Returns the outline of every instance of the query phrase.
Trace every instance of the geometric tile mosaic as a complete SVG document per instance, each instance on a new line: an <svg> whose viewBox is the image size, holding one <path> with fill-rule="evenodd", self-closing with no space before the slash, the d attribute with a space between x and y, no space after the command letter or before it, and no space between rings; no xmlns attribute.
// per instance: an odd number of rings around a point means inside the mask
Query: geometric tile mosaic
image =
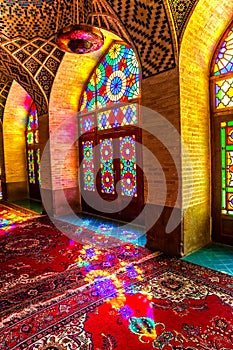
<svg viewBox="0 0 233 350"><path fill-rule="evenodd" d="M14 79L25 89L34 101L35 93L40 97L40 104L41 105L37 104L38 113L41 114L46 113L47 109L47 100L44 96L38 85L35 83L33 78L29 74L25 67L23 67L17 57L13 57L13 55L4 48L4 44L3 43L0 49L0 56L1 60L0 69L9 77L11 81Z"/></svg>
<svg viewBox="0 0 233 350"><path fill-rule="evenodd" d="M37 37L31 40L27 40L18 37L17 39L13 39L6 41L1 45L3 49L0 55L0 57L6 64L12 73L21 75L18 79L19 83L23 83L24 88L26 84L30 90L32 87L32 80L31 75L35 78L34 85L36 90L32 93L30 93L31 96L35 96L35 92L37 91L37 99L43 100L38 92L38 85L45 95L45 100L48 101L54 77L56 73L64 54L53 42ZM21 66L22 70L20 74L20 68L18 71L18 66ZM8 61L10 56L12 64ZM17 47L20 42L22 47ZM28 73L30 73L30 77L28 80ZM46 104L42 101L43 106ZM7 51L8 55L5 55ZM42 107L44 111L44 107Z"/></svg>
<svg viewBox="0 0 233 350"><path fill-rule="evenodd" d="M47 70L48 69L42 68L39 72L36 77L36 79L42 87L47 96L49 97L52 85L54 79L53 75Z"/></svg>
<svg viewBox="0 0 233 350"><path fill-rule="evenodd" d="M59 23L61 27L66 23L72 23L73 17L73 13L72 9L73 5L73 1L51 0L26 0L22 1L10 0L1 0L1 14L0 31L9 38L13 38L19 35L24 38L31 39L37 36L48 38L55 33L57 16L58 16L57 9L60 1L60 18Z"/></svg>
<svg viewBox="0 0 233 350"><path fill-rule="evenodd" d="M128 34L134 43L142 64L144 78L170 69L175 67L175 62L174 51L170 26L168 19L167 0L154 0L150 1L146 0L93 0L93 9L103 8L110 9L109 12L115 14L119 19L120 24ZM15 42L13 43L16 47L10 46L8 51L15 52L17 49L17 46L32 55L34 49L29 50L24 47L27 39L40 50L37 57L40 62L45 62L46 58L44 52L50 53L54 50L52 42L47 45L45 42L55 34L56 30L73 23L73 1L57 0L26 0L22 1L6 0L1 0L1 13L0 30L2 43L7 38L11 39L15 38ZM180 35L191 12L197 1L198 0L168 0L178 36ZM107 29L114 29L113 23L106 18L100 23ZM54 51L54 55L60 62L62 53L59 49L58 51ZM24 55L22 54L19 59L24 62ZM60 17L58 13L58 4L60 7Z"/></svg>
<svg viewBox="0 0 233 350"><path fill-rule="evenodd" d="M18 58L20 62L23 62L30 56L23 51L16 51L18 52L14 53L14 56Z"/></svg>
<svg viewBox="0 0 233 350"><path fill-rule="evenodd" d="M25 64L25 66L28 70L29 71L34 75L37 72L40 67L40 63L35 60L36 59L30 58Z"/></svg>
<svg viewBox="0 0 233 350"><path fill-rule="evenodd" d="M127 30L138 52L141 61L143 78L157 74L175 67L175 60L174 51L171 32L166 11L163 0L153 1L148 2L143 0L133 0L135 1L128 0L124 1L124 7L121 0L108 0L108 2L119 17Z"/></svg>
<svg viewBox="0 0 233 350"><path fill-rule="evenodd" d="M8 95L12 82L8 77L1 73L0 76L0 118L2 119L4 111L4 109Z"/></svg>
<svg viewBox="0 0 233 350"><path fill-rule="evenodd" d="M178 37L180 37L182 33L189 16L191 12L194 8L198 0L168 0L173 17L175 25L176 32Z"/></svg>

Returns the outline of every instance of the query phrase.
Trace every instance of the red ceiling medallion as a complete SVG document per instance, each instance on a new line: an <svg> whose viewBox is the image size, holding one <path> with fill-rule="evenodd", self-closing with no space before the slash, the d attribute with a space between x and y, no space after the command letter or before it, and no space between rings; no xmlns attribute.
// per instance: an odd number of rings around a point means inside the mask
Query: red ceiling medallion
<svg viewBox="0 0 233 350"><path fill-rule="evenodd" d="M56 34L55 38L57 46L63 51L71 53L80 54L84 54L96 51L102 47L104 43L104 38L102 32L97 28L90 25L82 24L77 24L75 25L71 25L66 27L62 29Z"/></svg>

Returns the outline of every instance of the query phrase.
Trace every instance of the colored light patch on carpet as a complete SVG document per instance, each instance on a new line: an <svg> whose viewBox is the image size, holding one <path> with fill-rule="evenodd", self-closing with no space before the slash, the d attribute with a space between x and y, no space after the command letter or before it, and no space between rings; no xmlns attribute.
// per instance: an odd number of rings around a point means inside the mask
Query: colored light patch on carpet
<svg viewBox="0 0 233 350"><path fill-rule="evenodd" d="M70 289L77 289L86 285L93 283L95 278L99 281L97 277L107 270L109 275L132 261L139 260L145 257L150 253L147 249L124 243L118 240L118 245L110 248L104 247L104 249L96 248L88 244L80 244L80 242L75 240L77 228L76 226L65 223L60 227L61 231L54 226L48 217L44 216L39 218L34 219L25 225L20 225L6 235L0 237L0 262L1 266L0 275L0 316L4 317L10 314L23 309L34 303L39 303L66 292ZM82 232L86 231L86 235L92 237L95 233L83 227ZM92 275L93 271L97 272L96 275ZM101 239L104 243L105 236Z"/></svg>
<svg viewBox="0 0 233 350"><path fill-rule="evenodd" d="M30 213L26 214L26 213L14 209L1 204L0 205L0 235L3 235L8 232L15 228L18 224L23 223L37 216Z"/></svg>
<svg viewBox="0 0 233 350"><path fill-rule="evenodd" d="M110 276L107 270L90 285L66 295L60 295L40 305L31 305L30 309L19 312L0 323L0 342L4 349L52 350L87 349L100 349L104 350L115 349L123 350L168 349L186 350L193 349L231 349L233 332L232 315L233 298L232 293L232 278L223 274L173 258L171 259L163 256L149 257L136 262L128 264ZM117 297L121 298L121 302L115 303ZM92 275L98 276L98 271Z"/></svg>

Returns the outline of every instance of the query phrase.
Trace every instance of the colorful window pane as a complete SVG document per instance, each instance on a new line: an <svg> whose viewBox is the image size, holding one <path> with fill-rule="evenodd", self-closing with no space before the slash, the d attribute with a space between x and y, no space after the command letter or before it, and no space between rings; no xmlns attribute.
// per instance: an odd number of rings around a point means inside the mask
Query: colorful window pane
<svg viewBox="0 0 233 350"><path fill-rule="evenodd" d="M92 114L91 114L84 116L80 117L80 135L81 135L87 132L93 131L95 126L95 116Z"/></svg>
<svg viewBox="0 0 233 350"><path fill-rule="evenodd" d="M29 111L27 127L27 138L28 144L39 143L38 123L38 119L36 107L34 103L32 103L32 104Z"/></svg>
<svg viewBox="0 0 233 350"><path fill-rule="evenodd" d="M137 123L137 109L136 104L131 104L129 105L113 108L110 110L106 110L97 114L97 118L98 130L102 130L120 127L128 125L136 125Z"/></svg>
<svg viewBox="0 0 233 350"><path fill-rule="evenodd" d="M27 133L27 141L28 145L30 145L34 143L33 136L33 132L31 131Z"/></svg>
<svg viewBox="0 0 233 350"><path fill-rule="evenodd" d="M229 78L229 79L220 80L215 83L215 105L217 109L222 109L228 107L233 107L233 78Z"/></svg>
<svg viewBox="0 0 233 350"><path fill-rule="evenodd" d="M218 75L230 72L233 72L233 28L231 28L226 38L222 44L217 56L214 68L214 75Z"/></svg>
<svg viewBox="0 0 233 350"><path fill-rule="evenodd" d="M122 196L137 196L136 172L136 150L135 137L134 135L132 136L128 136L121 138L120 139L120 155L121 187L121 192Z"/></svg>
<svg viewBox="0 0 233 350"><path fill-rule="evenodd" d="M83 94L81 101L80 111L83 112L87 112L91 111L96 108L96 100L95 81L95 74L93 74Z"/></svg>
<svg viewBox="0 0 233 350"><path fill-rule="evenodd" d="M34 151L30 149L28 151L28 163L29 177L29 181L31 184L35 184L35 176L34 159Z"/></svg>
<svg viewBox="0 0 233 350"><path fill-rule="evenodd" d="M36 149L35 152L36 157L35 166L36 169L34 170L37 172L38 176L38 181L40 184L40 179L41 181L40 176L40 149Z"/></svg>
<svg viewBox="0 0 233 350"><path fill-rule="evenodd" d="M228 122L221 122L221 154L222 176L222 213L224 214L233 215L233 121Z"/></svg>
<svg viewBox="0 0 233 350"><path fill-rule="evenodd" d="M27 124L26 135L27 146L28 158L28 163L29 183L32 184L36 184L36 182L40 183L40 150L37 148L39 143L39 130L38 119L36 105L32 103L29 111Z"/></svg>
<svg viewBox="0 0 233 350"><path fill-rule="evenodd" d="M113 155L113 145L112 138L108 138L110 139L100 140L100 147L101 177L101 192L104 193L109 193L113 194L115 193L114 188L114 176Z"/></svg>
<svg viewBox="0 0 233 350"><path fill-rule="evenodd" d="M36 107L34 103L33 102L30 108L28 119L27 130L29 131L38 129L38 120Z"/></svg>
<svg viewBox="0 0 233 350"><path fill-rule="evenodd" d="M129 101L130 100L139 97L139 80L140 78L138 61L132 48L126 44L114 43L109 50L94 72L90 80L82 97L80 109L81 112L87 112L97 108L104 108L110 104Z"/></svg>
<svg viewBox="0 0 233 350"><path fill-rule="evenodd" d="M83 186L84 190L89 191L95 191L95 185L94 187L95 182L94 177L94 164L93 145L93 141L85 141L83 142L82 143L82 170L83 182Z"/></svg>

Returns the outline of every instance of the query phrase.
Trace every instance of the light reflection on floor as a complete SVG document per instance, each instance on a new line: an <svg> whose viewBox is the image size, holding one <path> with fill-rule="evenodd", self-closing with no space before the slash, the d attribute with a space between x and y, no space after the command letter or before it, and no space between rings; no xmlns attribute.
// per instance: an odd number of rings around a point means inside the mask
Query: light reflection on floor
<svg viewBox="0 0 233 350"><path fill-rule="evenodd" d="M10 231L14 228L19 224L24 222L32 218L34 216L31 214L26 214L12 208L8 208L7 206L0 204L0 235L3 235Z"/></svg>
<svg viewBox="0 0 233 350"><path fill-rule="evenodd" d="M92 216L85 214L79 214L74 218L71 216L66 216L56 217L56 219L73 224L77 226L86 228L95 232L98 234L103 234L107 236L111 236L119 239L124 242L128 242L134 244L134 245L145 246L146 240L145 228L139 226L128 224L123 224L119 222Z"/></svg>

